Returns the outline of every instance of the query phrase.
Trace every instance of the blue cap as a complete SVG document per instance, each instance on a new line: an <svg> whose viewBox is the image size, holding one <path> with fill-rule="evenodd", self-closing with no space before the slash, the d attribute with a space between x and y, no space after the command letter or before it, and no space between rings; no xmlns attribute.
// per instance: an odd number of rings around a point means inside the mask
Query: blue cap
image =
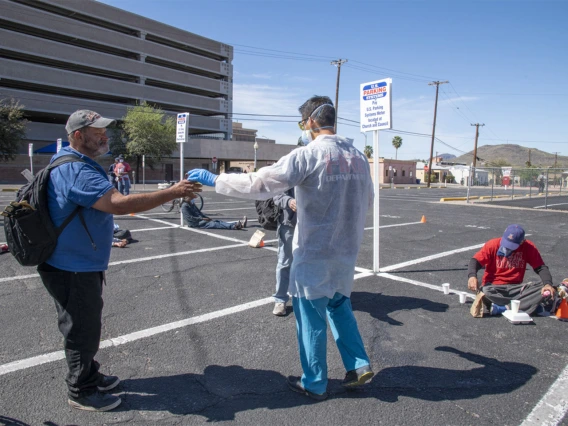
<svg viewBox="0 0 568 426"><path fill-rule="evenodd" d="M525 239L525 231L520 225L516 224L512 224L507 227L505 231L501 240L501 246L512 250L516 250L519 246Z"/></svg>

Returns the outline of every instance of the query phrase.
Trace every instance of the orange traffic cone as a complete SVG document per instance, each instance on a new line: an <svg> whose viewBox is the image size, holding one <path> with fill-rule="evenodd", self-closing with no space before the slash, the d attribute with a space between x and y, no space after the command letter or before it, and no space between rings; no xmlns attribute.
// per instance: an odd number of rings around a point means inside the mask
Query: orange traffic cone
<svg viewBox="0 0 568 426"><path fill-rule="evenodd" d="M567 299L562 299L562 300L556 312L556 317L561 320L566 321L568 321L568 304L566 300Z"/></svg>
<svg viewBox="0 0 568 426"><path fill-rule="evenodd" d="M133 213L128 214L131 216L135 216L135 214Z"/></svg>
<svg viewBox="0 0 568 426"><path fill-rule="evenodd" d="M262 239L259 245L259 247L264 247L265 245L264 241Z"/></svg>
<svg viewBox="0 0 568 426"><path fill-rule="evenodd" d="M422 223L426 223L427 221L425 215L423 215L420 222Z"/></svg>

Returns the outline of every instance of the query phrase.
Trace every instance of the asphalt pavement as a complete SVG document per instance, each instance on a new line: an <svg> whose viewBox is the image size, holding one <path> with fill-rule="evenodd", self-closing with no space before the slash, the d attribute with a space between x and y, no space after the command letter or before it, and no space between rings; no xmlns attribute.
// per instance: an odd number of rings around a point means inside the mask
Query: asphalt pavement
<svg viewBox="0 0 568 426"><path fill-rule="evenodd" d="M467 292L467 265L471 257L487 239L500 236L508 224L520 222L539 249L556 282L568 276L566 264L568 217L564 212L532 208L515 209L482 203L439 203L440 198L465 196L467 189L460 187L380 190L380 274L373 274L373 217L369 212L364 239L358 258L352 304L376 377L360 391L346 391L339 386L345 372L330 332L328 337L329 399L319 403L287 390L286 377L301 374L297 350L294 315L290 308L287 317L272 316L277 244L275 231L266 231L265 248L253 249L246 244L258 226L253 202L204 191L205 212L212 217L230 221L249 216L249 227L245 230L196 230L179 227L179 212L167 213L158 208L143 214L115 216L116 224L131 231L136 242L124 248L113 248L104 295L105 302L101 348L97 357L104 373L120 375L122 382L117 391L124 403L107 414L76 411L66 404L65 368L54 305L33 268L21 267L9 253L0 257L0 425L185 425L227 421L248 425L271 424L319 425L371 424L398 425L491 425L568 424L568 349L565 338L568 324L551 318L534 318L533 325L512 325L503 317L475 319L468 314L472 298L463 306L455 293L444 295L440 284L449 282L453 292ZM14 194L0 192L0 204L6 204ZM526 280L538 278L528 269Z"/></svg>

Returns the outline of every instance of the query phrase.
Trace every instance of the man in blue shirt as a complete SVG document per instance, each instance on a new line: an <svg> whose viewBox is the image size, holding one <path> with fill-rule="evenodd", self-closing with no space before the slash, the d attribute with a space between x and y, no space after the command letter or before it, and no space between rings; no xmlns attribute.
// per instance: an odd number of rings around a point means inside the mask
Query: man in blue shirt
<svg viewBox="0 0 568 426"><path fill-rule="evenodd" d="M93 160L98 156L107 153L109 148L106 127L114 123L112 119L105 118L93 111L78 110L69 117L66 126L70 146L64 148L50 160L66 155L76 156L84 161L63 164L51 171L48 187L48 206L51 218L55 226L59 226L79 206L79 213L65 228L59 237L55 251L46 262L37 267L45 287L54 299L58 315L59 328L64 338L64 347L69 370L66 379L68 390L68 403L74 408L92 411L108 411L122 403L119 397L104 393L116 387L120 381L118 377L105 375L99 372L99 365L94 359L99 347L103 303L102 288L108 266L113 235L113 214L124 214L149 210L175 198L190 196L200 191L198 185L184 180L167 189L147 194L136 194L126 197L119 193L109 181L105 170Z"/></svg>

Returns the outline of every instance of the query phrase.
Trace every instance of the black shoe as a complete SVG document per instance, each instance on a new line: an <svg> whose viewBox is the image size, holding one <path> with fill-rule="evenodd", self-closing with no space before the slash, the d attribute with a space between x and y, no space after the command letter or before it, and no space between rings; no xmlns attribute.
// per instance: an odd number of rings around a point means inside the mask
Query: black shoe
<svg viewBox="0 0 568 426"><path fill-rule="evenodd" d="M121 404L121 399L114 395L102 393L98 391L96 391L78 398L69 397L68 404L73 408L81 410L100 412L112 410Z"/></svg>
<svg viewBox="0 0 568 426"><path fill-rule="evenodd" d="M305 395L315 400L320 401L327 399L328 395L326 391L322 394L317 394L309 391L304 388L301 383L301 379L298 377L288 377L287 382L288 385L291 390Z"/></svg>
<svg viewBox="0 0 568 426"><path fill-rule="evenodd" d="M349 387L353 387L360 386L364 384L371 379L374 375L370 365L366 365L355 370L347 371L345 378L342 382L342 386Z"/></svg>
<svg viewBox="0 0 568 426"><path fill-rule="evenodd" d="M108 391L115 388L120 382L120 380L117 376L105 375L101 373L99 373L99 382L97 387L99 391Z"/></svg>
<svg viewBox="0 0 568 426"><path fill-rule="evenodd" d="M240 221L242 225L243 228L246 228L247 226L247 222L248 222L246 214L241 221Z"/></svg>

